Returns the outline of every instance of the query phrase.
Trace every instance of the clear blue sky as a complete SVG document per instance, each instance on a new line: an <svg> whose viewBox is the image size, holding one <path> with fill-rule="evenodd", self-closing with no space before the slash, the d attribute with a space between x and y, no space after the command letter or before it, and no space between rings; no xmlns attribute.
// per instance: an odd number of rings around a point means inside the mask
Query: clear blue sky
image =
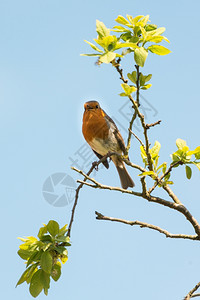
<svg viewBox="0 0 200 300"><path fill-rule="evenodd" d="M176 149L175 141L178 137L186 139L191 149L200 145L199 132L199 113L200 109L199 92L199 20L200 2L196 0L190 1L73 1L32 0L28 1L0 1L0 91L1 165L1 296L5 299L32 299L28 291L28 286L24 284L15 289L15 285L24 268L23 262L16 254L19 245L18 236L37 235L38 228L52 218L64 225L69 221L72 204L62 207L56 207L45 201L42 192L44 181L54 173L65 173L75 179L80 177L70 170L70 157L75 158L75 153L84 143L81 128L84 100L97 99L109 115L114 117L126 127L129 123L120 112L125 100L117 95L121 92L119 77L109 65L95 66L95 60L79 56L91 50L83 39L91 40L96 37L95 26L96 18L102 21L109 27L113 27L115 18L120 14L126 15L150 14L151 23L167 27L166 35L171 42L170 47L172 53L164 58L150 54L143 73L153 73L152 88L142 94L157 112L155 117L151 110L147 115L149 122L162 118L162 125L151 130L151 142L158 140L162 144L160 160L170 162L170 154ZM63 268L62 276L56 284L52 282L48 300L63 298L71 300L84 299L90 300L97 299L180 300L200 279L199 271L200 265L198 242L167 239L159 234L146 229L134 228L124 225L95 220L94 210L107 215L130 220L138 220L155 224L175 233L194 233L184 217L163 207L147 203L144 200L107 191L101 191L85 188L81 192L72 233L72 246L69 253L69 260ZM193 178L189 181L185 178L184 169L175 169L173 178L175 182L173 189L200 222L199 184L200 180L200 172L193 167ZM119 185L119 179L112 165L109 170L101 169L95 179L110 185ZM139 144L133 139L133 148L129 154L133 162L140 162ZM140 188L136 170L128 169L136 183L136 190ZM38 299L48 299L42 293ZM127 71L131 71L131 66L126 63ZM135 129L140 137L142 133Z"/></svg>

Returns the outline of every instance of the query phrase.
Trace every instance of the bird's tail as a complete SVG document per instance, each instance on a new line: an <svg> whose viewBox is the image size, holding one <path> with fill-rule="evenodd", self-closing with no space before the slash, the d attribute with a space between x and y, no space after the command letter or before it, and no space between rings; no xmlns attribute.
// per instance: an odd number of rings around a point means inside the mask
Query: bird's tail
<svg viewBox="0 0 200 300"><path fill-rule="evenodd" d="M119 160L115 160L114 162L118 172L120 179L122 188L125 189L127 189L129 187L134 187L135 185L127 170L123 161Z"/></svg>

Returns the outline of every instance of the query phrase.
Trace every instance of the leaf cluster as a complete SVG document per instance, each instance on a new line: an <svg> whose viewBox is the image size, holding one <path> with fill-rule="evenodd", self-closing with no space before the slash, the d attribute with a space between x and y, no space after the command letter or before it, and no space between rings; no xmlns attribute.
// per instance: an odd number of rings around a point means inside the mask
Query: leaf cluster
<svg viewBox="0 0 200 300"><path fill-rule="evenodd" d="M68 252L66 248L71 245L69 239L66 235L67 229L67 225L60 228L58 223L54 220L50 220L47 225L40 228L37 236L38 238L31 236L24 238L19 238L23 243L19 246L18 255L25 261L26 265L26 269L23 273L18 281L16 287L24 282L29 283L29 289L30 293L33 297L37 297L43 289L46 296L50 287L50 278L56 281L60 278L61 274L61 262L64 264L68 259Z"/></svg>
<svg viewBox="0 0 200 300"><path fill-rule="evenodd" d="M196 147L194 150L190 150L188 146L187 145L186 141L179 138L179 139L176 140L176 145L178 149L178 150L171 155L171 156L173 163L180 162L185 165L186 176L189 180L191 178L192 174L192 170L190 166L188 165L194 164L200 171L200 146Z"/></svg>
<svg viewBox="0 0 200 300"><path fill-rule="evenodd" d="M165 162L158 166L159 155L160 147L161 149L161 145L157 140L154 145L149 151L153 168L153 170L151 171L147 171L140 174L140 176L149 176L154 180L158 179L158 175L162 172L162 174L163 184L159 183L158 186L162 187L161 186L169 184L173 184L173 181L169 181L171 174L172 169L181 165L185 165L186 176L189 180L190 179L192 175L192 170L189 164L194 164L200 171L200 146L196 147L194 150L190 150L185 141L180 138L176 140L176 143L178 150L171 155L172 161L170 168L167 172L167 163ZM148 161L146 149L142 146L140 148L141 152L141 156L145 165L145 167L149 165Z"/></svg>
<svg viewBox="0 0 200 300"><path fill-rule="evenodd" d="M114 20L119 24L115 26L111 29L107 28L104 23L98 20L96 22L96 26L97 38L93 40L95 41L97 45L94 44L85 40L85 42L89 44L95 52L91 54L81 54L87 56L97 56L99 60L99 63L105 63L107 64L114 61L118 57L122 57L129 53L134 52L134 57L135 63L139 66L143 67L147 58L149 52L154 53L158 55L165 55L171 52L168 48L158 44L163 41L170 42L166 37L162 35L166 29L163 27L157 28L157 25L149 24L149 15L145 16L141 15L134 17L127 15L126 18L120 15ZM111 34L112 31L116 34ZM119 53L117 52L123 50Z"/></svg>

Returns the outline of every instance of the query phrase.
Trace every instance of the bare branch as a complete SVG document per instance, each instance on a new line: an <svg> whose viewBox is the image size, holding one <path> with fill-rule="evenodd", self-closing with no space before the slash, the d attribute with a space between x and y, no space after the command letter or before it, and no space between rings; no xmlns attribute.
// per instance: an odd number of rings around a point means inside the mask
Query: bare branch
<svg viewBox="0 0 200 300"><path fill-rule="evenodd" d="M150 124L146 124L146 129L148 129L155 126L160 124L161 122L161 120L159 120L155 122Z"/></svg>
<svg viewBox="0 0 200 300"><path fill-rule="evenodd" d="M118 222L133 226L136 225L141 227L139 228L148 228L159 232L163 234L168 238L184 239L197 240L199 239L197 235L176 234L169 233L168 231L157 226L143 222L139 221L130 221L122 219L105 216L100 213L96 211L95 212L97 221L98 220L106 220L111 221Z"/></svg>
<svg viewBox="0 0 200 300"><path fill-rule="evenodd" d="M196 291L200 286L200 282L198 283L197 283L195 287L188 293L184 299L184 300L188 300L195 297L200 296L200 294L194 294Z"/></svg>
<svg viewBox="0 0 200 300"><path fill-rule="evenodd" d="M96 181L95 179L88 176L81 170L79 170L75 168L72 169L74 170L82 175L88 180L94 183L94 185L84 181L78 180L76 181L78 182L85 185L95 188L97 188L107 190L118 191L123 193L130 194L137 196L142 197L143 194L139 192L136 192L131 190L127 190L119 187L115 187L102 184Z"/></svg>

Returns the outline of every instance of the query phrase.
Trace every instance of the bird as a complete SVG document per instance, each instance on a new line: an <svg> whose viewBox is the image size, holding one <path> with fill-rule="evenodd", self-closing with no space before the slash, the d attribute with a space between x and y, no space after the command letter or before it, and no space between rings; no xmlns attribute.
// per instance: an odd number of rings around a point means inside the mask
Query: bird
<svg viewBox="0 0 200 300"><path fill-rule="evenodd" d="M121 135L119 130L114 122L105 112L97 101L93 100L91 101L87 101L84 105L84 110L82 127L82 131L84 138L98 158L100 159L104 156L109 152L115 152L120 155L125 154L126 149L124 141ZM135 185L131 177L128 172L122 159L118 156L112 154L111 158L118 172L122 188L126 189L129 187L134 187ZM108 170L109 166L107 159L103 163Z"/></svg>

